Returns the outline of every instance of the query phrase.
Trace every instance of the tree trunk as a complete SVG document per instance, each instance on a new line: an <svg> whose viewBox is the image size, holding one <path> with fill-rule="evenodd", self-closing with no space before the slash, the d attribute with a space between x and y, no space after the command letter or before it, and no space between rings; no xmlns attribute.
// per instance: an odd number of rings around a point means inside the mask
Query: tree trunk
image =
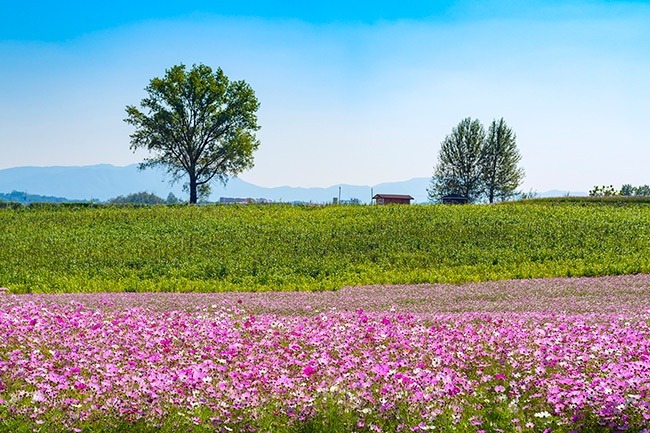
<svg viewBox="0 0 650 433"><path fill-rule="evenodd" d="M190 196L189 201L192 205L197 203L197 182L196 178L197 177L192 174L190 174L189 184Z"/></svg>

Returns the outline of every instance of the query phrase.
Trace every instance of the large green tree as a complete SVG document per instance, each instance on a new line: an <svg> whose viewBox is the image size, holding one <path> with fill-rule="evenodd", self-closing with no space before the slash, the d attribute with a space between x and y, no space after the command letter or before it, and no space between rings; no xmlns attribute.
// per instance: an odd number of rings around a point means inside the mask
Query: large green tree
<svg viewBox="0 0 650 433"><path fill-rule="evenodd" d="M489 203L493 203L495 199L506 200L514 196L524 177L524 170L518 166L521 156L516 145L516 135L502 118L498 120L493 120L490 126L483 146L482 173L484 191L485 197Z"/></svg>
<svg viewBox="0 0 650 433"><path fill-rule="evenodd" d="M163 166L172 177L172 181L186 179L185 187L189 190L189 203L196 203L199 196L207 196L210 191L210 183L216 179L225 184L230 176L234 176L253 166L253 153L260 144L254 133L259 130L256 113L259 107L259 103L251 87L244 81L230 81L220 68L215 71L205 65L194 65L189 71L182 63L166 70L164 78L153 78L145 89L148 95L139 103L142 111L134 106L126 106L127 117L125 121L135 127L135 131L131 136L131 149L135 151L140 148L148 150L153 155L140 164L141 168Z"/></svg>
<svg viewBox="0 0 650 433"><path fill-rule="evenodd" d="M439 201L444 196L450 194L459 194L468 198L471 203L480 199L483 190L482 181L482 173L483 143L485 139L485 132L481 123L476 119L468 118L462 120L442 142L437 163L434 167L434 171L428 194L430 201Z"/></svg>

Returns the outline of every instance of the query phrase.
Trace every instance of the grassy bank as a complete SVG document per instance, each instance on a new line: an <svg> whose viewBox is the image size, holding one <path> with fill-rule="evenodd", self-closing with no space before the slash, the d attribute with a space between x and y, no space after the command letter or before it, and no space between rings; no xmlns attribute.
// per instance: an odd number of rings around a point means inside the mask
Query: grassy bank
<svg viewBox="0 0 650 433"><path fill-rule="evenodd" d="M364 206L298 207L281 205L237 206L155 206L138 208L54 206L0 210L0 284L15 293L38 292L286 290L331 290L347 285L394 283L457 282L535 277L590 276L650 272L650 206L445 206L437 205L372 207Z"/></svg>

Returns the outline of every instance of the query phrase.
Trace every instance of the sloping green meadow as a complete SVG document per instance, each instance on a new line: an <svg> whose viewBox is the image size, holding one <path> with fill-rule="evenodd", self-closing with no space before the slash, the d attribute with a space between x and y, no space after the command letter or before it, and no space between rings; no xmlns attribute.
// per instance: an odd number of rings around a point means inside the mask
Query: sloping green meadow
<svg viewBox="0 0 650 433"><path fill-rule="evenodd" d="M343 286L394 283L460 282L516 278L608 275L650 272L650 206L523 206L501 205L450 206L436 205L393 206L357 206L219 205L215 206L84 207L56 206L0 210L0 285L16 292L181 291L333 290Z"/></svg>

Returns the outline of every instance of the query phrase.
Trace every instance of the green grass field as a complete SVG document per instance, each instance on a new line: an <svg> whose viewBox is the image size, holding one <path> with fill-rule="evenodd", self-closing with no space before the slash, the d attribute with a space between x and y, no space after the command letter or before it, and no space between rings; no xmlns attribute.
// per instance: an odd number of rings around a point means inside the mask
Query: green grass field
<svg viewBox="0 0 650 433"><path fill-rule="evenodd" d="M0 209L0 287L8 287L12 292L203 291L332 290L343 286L390 283L461 282L516 278L607 275L650 272L650 206L557 206L548 204L535 206L499 205L445 206L441 205L300 207L286 205L105 207L77 206L48 206Z"/></svg>

